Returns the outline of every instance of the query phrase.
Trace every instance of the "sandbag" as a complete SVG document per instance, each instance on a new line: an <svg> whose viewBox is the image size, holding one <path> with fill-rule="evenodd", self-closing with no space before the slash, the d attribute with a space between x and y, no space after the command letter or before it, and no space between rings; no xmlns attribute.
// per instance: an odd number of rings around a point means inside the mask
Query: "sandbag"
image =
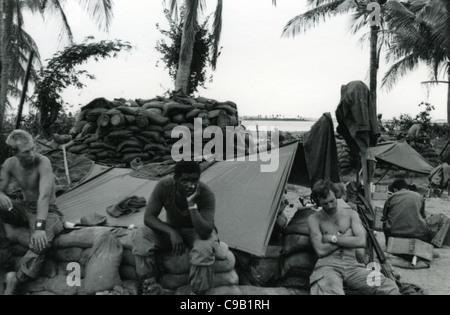
<svg viewBox="0 0 450 315"><path fill-rule="evenodd" d="M202 110L197 108L192 110L186 114L186 119L189 121L193 120L198 114L202 112Z"/></svg>
<svg viewBox="0 0 450 315"><path fill-rule="evenodd" d="M146 128L149 124L148 118L141 114L139 114L136 118L136 122L135 122L137 127L141 129L142 129Z"/></svg>
<svg viewBox="0 0 450 315"><path fill-rule="evenodd" d="M179 113L181 114L177 114L172 117L172 120L174 123L181 124L186 122L186 115L183 113Z"/></svg>
<svg viewBox="0 0 450 315"><path fill-rule="evenodd" d="M133 134L131 131L127 130L114 130L109 133L107 137L109 138L124 139L131 137Z"/></svg>
<svg viewBox="0 0 450 315"><path fill-rule="evenodd" d="M145 126L144 131L155 131L161 133L164 131L163 127L161 126L154 125L150 125L146 127Z"/></svg>
<svg viewBox="0 0 450 315"><path fill-rule="evenodd" d="M105 114L109 116L110 117L116 114L120 114L123 113L119 110L115 108L108 110Z"/></svg>
<svg viewBox="0 0 450 315"><path fill-rule="evenodd" d="M190 251L186 250L184 254L180 256L169 254L163 255L163 265L167 272L171 274L178 274L189 273L191 265L190 264ZM221 260L216 260L214 264L214 273L221 273L228 272L234 269L236 260L234 254L230 251L228 251L226 258Z"/></svg>
<svg viewBox="0 0 450 315"><path fill-rule="evenodd" d="M211 120L212 119L219 117L219 115L223 113L223 111L218 109L210 111L209 110L207 118Z"/></svg>
<svg viewBox="0 0 450 315"><path fill-rule="evenodd" d="M154 124L157 125L162 126L168 123L169 123L169 118L163 116L151 110L144 110L140 111L140 114L144 115L148 120L150 124Z"/></svg>
<svg viewBox="0 0 450 315"><path fill-rule="evenodd" d="M47 280L45 283L45 290L52 292L58 295L76 295L77 291L77 287L75 286L68 286L67 281L67 277L63 275L59 275Z"/></svg>
<svg viewBox="0 0 450 315"><path fill-rule="evenodd" d="M310 215L314 213L316 213L316 211L308 208L304 209L298 209L295 213L291 220L283 232L285 233L283 234L299 234L307 236L309 236L309 229L307 225L307 221Z"/></svg>
<svg viewBox="0 0 450 315"><path fill-rule="evenodd" d="M154 141L158 142L162 142L163 140L161 134L161 133L154 131L142 131L139 135L148 139L154 140Z"/></svg>
<svg viewBox="0 0 450 315"><path fill-rule="evenodd" d="M162 116L163 115L163 111L162 109L154 108L149 108L145 110L150 111Z"/></svg>
<svg viewBox="0 0 450 315"><path fill-rule="evenodd" d="M170 148L161 144L157 144L154 143L150 144L145 145L144 150L145 152L149 151L162 152L166 153L170 153Z"/></svg>
<svg viewBox="0 0 450 315"><path fill-rule="evenodd" d="M315 254L306 252L300 252L289 256L284 259L281 266L281 277L292 276L303 276L306 274L311 274L317 261L317 257Z"/></svg>
<svg viewBox="0 0 450 315"><path fill-rule="evenodd" d="M119 275L119 269L121 264L123 249L121 244L117 238L109 233L104 233L95 239L93 247L86 268L85 290L87 294L93 294L100 291L109 290L113 289L117 285L121 285L122 282Z"/></svg>
<svg viewBox="0 0 450 315"><path fill-rule="evenodd" d="M90 149L94 150L96 149L111 150L115 150L115 147L102 142L93 142L89 144Z"/></svg>
<svg viewBox="0 0 450 315"><path fill-rule="evenodd" d="M179 113L186 113L193 109L194 108L190 105L185 105L178 103L174 102L170 102L170 103L165 104L163 108L163 115L167 117L171 117Z"/></svg>
<svg viewBox="0 0 450 315"><path fill-rule="evenodd" d="M77 154L90 147L86 144L82 144L80 145L76 145L69 148L68 151L75 154Z"/></svg>
<svg viewBox="0 0 450 315"><path fill-rule="evenodd" d="M81 136L85 136L86 135L94 132L95 130L95 129L94 125L88 122L88 123L85 124L81 132Z"/></svg>
<svg viewBox="0 0 450 315"><path fill-rule="evenodd" d="M106 113L109 110L105 108L94 108L94 109L87 111L85 115L86 115L86 120L90 121L91 122L95 122L97 121L99 116L102 114Z"/></svg>
<svg viewBox="0 0 450 315"><path fill-rule="evenodd" d="M206 106L205 104L200 102L197 102L192 105L192 106L194 109L205 110L206 110Z"/></svg>
<svg viewBox="0 0 450 315"><path fill-rule="evenodd" d="M117 127L122 126L126 124L126 122L125 118L123 114L116 114L111 117L110 122L112 126Z"/></svg>
<svg viewBox="0 0 450 315"><path fill-rule="evenodd" d="M136 115L137 112L136 109L133 109L129 107L125 106L121 106L117 107L118 110L122 112L122 114L129 115Z"/></svg>
<svg viewBox="0 0 450 315"><path fill-rule="evenodd" d="M172 129L180 125L176 124L177 123L169 123L163 127L163 131L172 131Z"/></svg>
<svg viewBox="0 0 450 315"><path fill-rule="evenodd" d="M124 115L125 120L128 125L132 125L135 124L136 120L136 116L128 115Z"/></svg>
<svg viewBox="0 0 450 315"><path fill-rule="evenodd" d="M102 128L105 128L109 126L110 124L110 117L106 114L104 113L100 115L97 120L97 125Z"/></svg>
<svg viewBox="0 0 450 315"><path fill-rule="evenodd" d="M135 148L142 148L143 146L142 142L133 137L134 138L132 138L125 140L118 145L117 147L117 151L122 152L124 149L132 147Z"/></svg>
<svg viewBox="0 0 450 315"><path fill-rule="evenodd" d="M73 248L68 248L58 249L54 251L52 256L53 256L55 260L63 262L77 262L80 260L83 250L82 248L72 247Z"/></svg>
<svg viewBox="0 0 450 315"><path fill-rule="evenodd" d="M311 242L310 237L302 235L295 234L285 235L283 242L283 255L286 256L299 252L310 251L312 250L312 246Z"/></svg>
<svg viewBox="0 0 450 315"><path fill-rule="evenodd" d="M166 102L158 101L151 101L153 102L148 102L143 105L142 104L142 109L149 109L153 108L163 110L165 103Z"/></svg>
<svg viewBox="0 0 450 315"><path fill-rule="evenodd" d="M227 104L221 104L216 107L216 109L221 109L226 111L228 115L233 115L233 116L237 115L237 110L231 106Z"/></svg>

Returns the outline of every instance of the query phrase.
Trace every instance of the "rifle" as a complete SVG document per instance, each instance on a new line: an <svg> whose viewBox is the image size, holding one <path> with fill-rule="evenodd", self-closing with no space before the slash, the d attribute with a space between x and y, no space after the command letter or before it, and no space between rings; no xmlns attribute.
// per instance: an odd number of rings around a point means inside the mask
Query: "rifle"
<svg viewBox="0 0 450 315"><path fill-rule="evenodd" d="M381 265L381 270L384 275L391 280L396 281L391 265L387 261L386 257L377 239L373 232L369 223L369 219L367 218L367 214L358 207L357 207L362 223L368 234L372 245L374 249L378 259ZM374 212L371 206L361 194L358 194L358 199L366 209L367 209L373 214Z"/></svg>

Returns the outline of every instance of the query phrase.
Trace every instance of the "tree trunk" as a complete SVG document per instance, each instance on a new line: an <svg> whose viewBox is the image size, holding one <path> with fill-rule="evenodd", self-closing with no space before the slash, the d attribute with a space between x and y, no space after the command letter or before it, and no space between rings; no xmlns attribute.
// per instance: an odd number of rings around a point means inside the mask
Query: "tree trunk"
<svg viewBox="0 0 450 315"><path fill-rule="evenodd" d="M448 71L448 87L447 104L447 124L450 124L450 66L449 64ZM450 61L450 58L449 59Z"/></svg>
<svg viewBox="0 0 450 315"><path fill-rule="evenodd" d="M4 40L4 33L5 35L4 26L4 0L0 0L0 66L1 70L0 81L0 132L4 131L3 130L4 117L5 113L6 105L7 78L7 70L5 66L5 59L6 55L5 54L6 46Z"/></svg>
<svg viewBox="0 0 450 315"><path fill-rule="evenodd" d="M195 39L195 35L197 31L197 15L199 0L191 0L186 3L185 21L184 22L182 38L180 56L175 83L175 91L181 91L187 94L189 82L191 71L191 66L193 55L193 50Z"/></svg>
<svg viewBox="0 0 450 315"><path fill-rule="evenodd" d="M377 75L379 63L377 48L378 37L378 33L379 27L375 26L371 26L370 47L370 92L372 103L374 107L376 114L377 112Z"/></svg>

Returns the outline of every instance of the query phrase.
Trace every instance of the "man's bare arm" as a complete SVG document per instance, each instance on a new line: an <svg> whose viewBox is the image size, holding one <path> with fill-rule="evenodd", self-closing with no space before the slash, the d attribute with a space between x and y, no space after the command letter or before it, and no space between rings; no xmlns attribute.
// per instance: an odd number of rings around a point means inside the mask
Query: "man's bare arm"
<svg viewBox="0 0 450 315"><path fill-rule="evenodd" d="M10 169L11 161L9 158L8 161L7 159L1 168L0 166L0 208L4 210L8 210L12 207L12 203L10 199L6 194L6 190L10 182L11 178L11 174Z"/></svg>
<svg viewBox="0 0 450 315"><path fill-rule="evenodd" d="M37 215L36 220L47 220L48 212L51 200L52 200L54 192L54 177L52 167L50 161L44 157L41 161L39 167L39 195L37 203Z"/></svg>
<svg viewBox="0 0 450 315"><path fill-rule="evenodd" d="M310 233L310 237L314 250L319 258L327 256L335 251L339 248L338 246L330 243L324 243L322 240L323 236L320 227L319 222L316 215L310 215L307 222Z"/></svg>
<svg viewBox="0 0 450 315"><path fill-rule="evenodd" d="M351 230L353 235L349 235L349 233L342 235L336 235L337 240L336 245L340 247L352 249L359 248L365 248L366 244L366 236L365 231L361 223L359 216L356 211L349 210L351 222ZM323 242L331 244L331 235L327 235L323 237Z"/></svg>

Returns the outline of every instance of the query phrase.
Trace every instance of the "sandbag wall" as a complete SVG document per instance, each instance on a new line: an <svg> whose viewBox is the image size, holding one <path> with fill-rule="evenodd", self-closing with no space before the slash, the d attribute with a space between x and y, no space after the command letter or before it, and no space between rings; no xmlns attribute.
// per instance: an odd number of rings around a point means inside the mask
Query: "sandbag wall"
<svg viewBox="0 0 450 315"><path fill-rule="evenodd" d="M285 234L283 242L283 247L279 285L285 287L292 287L296 288L309 289L309 278L317 261L317 257L313 249L310 239L307 224L308 217L317 211L309 209L298 209L290 221L285 230Z"/></svg>
<svg viewBox="0 0 450 315"><path fill-rule="evenodd" d="M170 253L165 253L159 257L159 269L161 275L159 281L163 288L174 291L175 294L180 295L190 294L189 278L190 266L190 251L186 250L184 254L180 256L177 256ZM213 288L236 285L239 283L239 279L235 269L235 257L229 249L227 244L222 241L216 245L214 251L216 260L214 264L214 277Z"/></svg>
<svg viewBox="0 0 450 315"><path fill-rule="evenodd" d="M132 230L103 227L86 227L60 236L55 239L54 248L49 252L40 278L27 284L22 289L22 294L43 295L86 295L85 284L86 268L94 241L99 236L105 233L111 233L117 237L123 247L122 262L118 271L123 284L118 287L108 288L109 294L136 295L139 291L139 285L135 269L135 259L132 253ZM190 290L188 283L189 271L189 250L184 255L179 257L169 254L158 256L159 269L161 273L160 281L164 288L174 290L180 294L184 293L189 294ZM236 285L239 281L236 271L234 270L235 260L233 253L229 251L226 243L220 241L220 245L216 246L215 251L216 258L214 287ZM30 235L28 229L12 229L7 229L8 237L13 244L8 250L13 255L9 260L13 265L15 271L19 268L20 261L28 249L27 245ZM68 286L67 278L73 270L69 264L78 263L81 268L81 286Z"/></svg>
<svg viewBox="0 0 450 315"><path fill-rule="evenodd" d="M146 100L140 99L127 101L123 99L118 99L111 101L101 98L94 100L82 108L70 133L73 139L66 147L68 151L77 154L83 154L95 161L109 163L127 163L138 157L143 161L160 162L171 159L171 147L178 139L171 138L172 129L178 126L185 126L194 132L194 118L202 118L202 129L212 125L220 127L223 131L226 126L237 126L239 121L236 103L230 102L219 102L214 99L177 97L168 98L158 97Z"/></svg>
<svg viewBox="0 0 450 315"><path fill-rule="evenodd" d="M350 174L353 169L357 166L357 163L354 156L352 156L351 152L346 143L345 140L336 137L336 143L340 173L342 175L346 175Z"/></svg>

